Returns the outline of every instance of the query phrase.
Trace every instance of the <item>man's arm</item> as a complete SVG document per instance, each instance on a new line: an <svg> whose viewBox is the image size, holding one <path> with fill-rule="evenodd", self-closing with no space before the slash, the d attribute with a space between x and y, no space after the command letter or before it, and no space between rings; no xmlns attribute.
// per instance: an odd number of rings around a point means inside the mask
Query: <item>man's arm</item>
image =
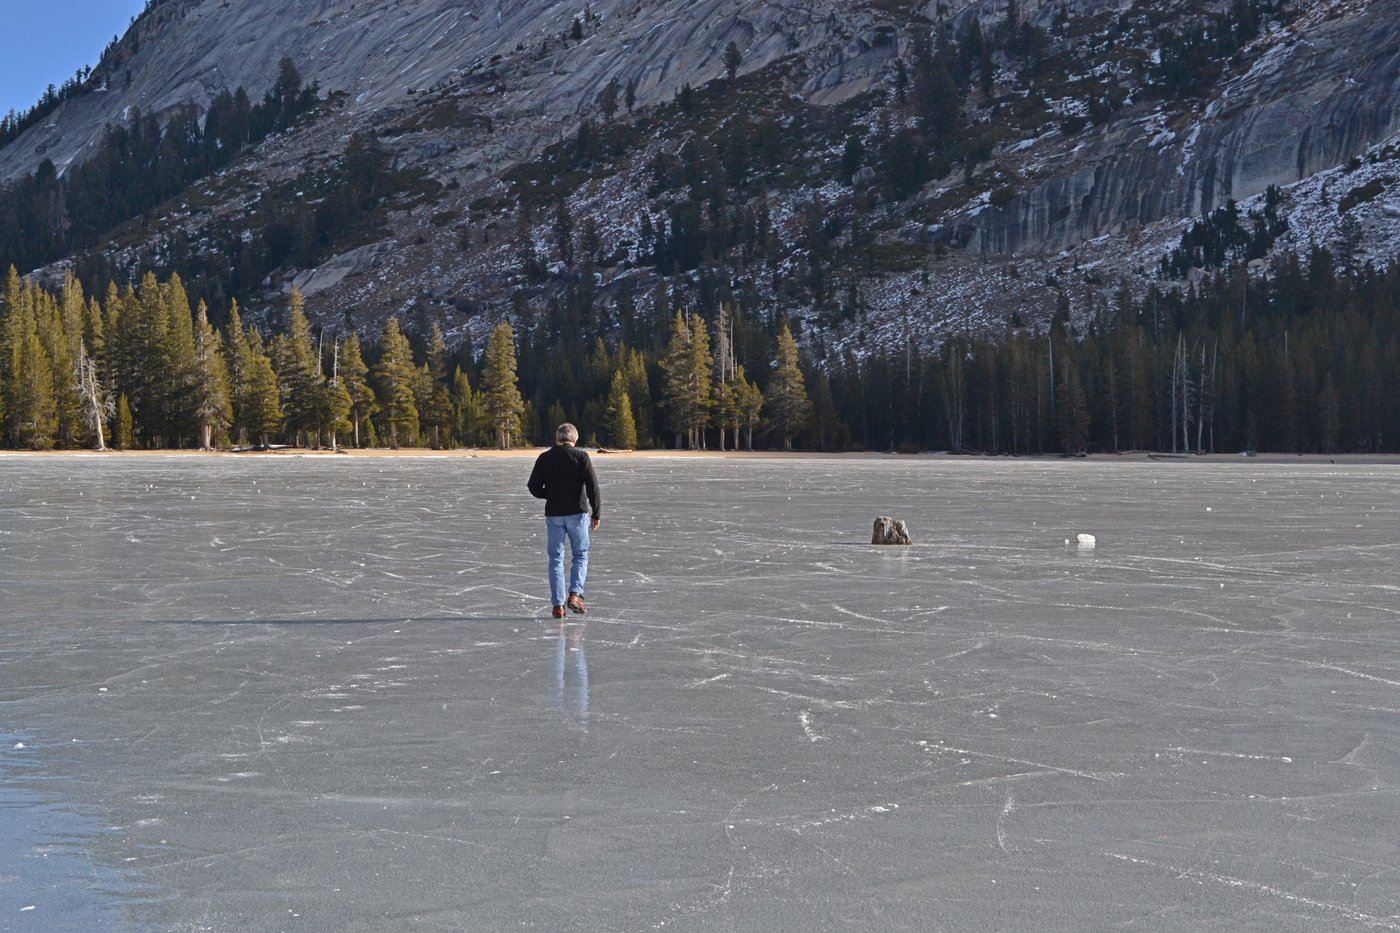
<svg viewBox="0 0 1400 933"><path fill-rule="evenodd" d="M545 479L545 471L543 467L543 454L536 461L528 481L527 486L533 497L544 500L548 495Z"/></svg>
<svg viewBox="0 0 1400 933"><path fill-rule="evenodd" d="M583 476L585 488L591 508L591 525L595 530L601 523L601 500L597 478L591 459L585 453Z"/></svg>

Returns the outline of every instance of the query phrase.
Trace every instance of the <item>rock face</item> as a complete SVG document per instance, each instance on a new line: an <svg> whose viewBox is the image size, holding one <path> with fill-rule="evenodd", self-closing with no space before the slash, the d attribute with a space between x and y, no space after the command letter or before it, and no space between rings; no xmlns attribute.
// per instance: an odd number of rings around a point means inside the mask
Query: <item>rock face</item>
<svg viewBox="0 0 1400 933"><path fill-rule="evenodd" d="M875 518L871 543L877 545L911 545L912 541L905 521L884 516Z"/></svg>
<svg viewBox="0 0 1400 933"><path fill-rule="evenodd" d="M292 4L271 0L158 0L96 74L101 89L75 98L0 154L0 182L28 173L45 157L62 169L95 146L107 125L123 121L133 107L158 116L188 102L203 108L220 90L244 87L256 100L270 87L285 56L327 93L342 92L348 117L411 104L425 90L453 85L490 86L495 107L479 116L505 132L458 160L461 166L496 167L571 132L610 80L635 84L638 105L672 97L685 82L696 86L723 73L722 52L731 40L743 53L742 72L762 68L787 55L804 58L809 73L800 94L815 103L837 103L869 89L888 76L899 50L895 31L853 0L678 0L640 5L633 0L595 0L582 41L564 41L583 7L546 0L307 0ZM1339 14L1325 3L1287 32L1259 40L1271 46L1248 71L1229 82L1190 125L1166 127L1152 115L1114 122L1107 131L1047 141L1029 182L1007 204L978 206L941 227L937 238L979 255L1046 252L1168 218L1190 216L1341 163L1370 144L1400 131L1400 2L1373 0ZM955 27L968 16L991 22L1005 13L999 0L929 5L930 20L949 14ZM1063 4L1026 0L1022 13L1032 22L1047 21ZM1121 0L1074 0L1072 12L1089 14L1123 7Z"/></svg>
<svg viewBox="0 0 1400 933"><path fill-rule="evenodd" d="M288 291L295 287L304 295L309 297L339 285L349 277L367 274L380 265L393 262L394 243L374 243L350 251L327 261L315 269L305 271L296 276L287 286Z"/></svg>
<svg viewBox="0 0 1400 933"><path fill-rule="evenodd" d="M408 103L420 91L464 81L497 83L494 124L508 128L523 122L531 128L520 136L523 144L560 139L590 109L611 78L624 87L635 81L638 105L672 97L687 81L695 87L724 73L723 51L731 40L743 52L742 72L759 69L784 56L810 56L811 76L802 92L822 103L838 102L869 88L894 57L893 34L847 0L676 0L661 3L597 0L586 5L591 16L581 41L565 41L585 5L540 0L241 0L161 0L140 20L96 76L103 88L65 103L54 116L0 152L0 182L30 172L41 158L50 158L61 170L99 142L105 125L121 122L132 106L157 116L190 101L203 109L221 90L244 87L256 101L272 86L282 57L291 57L305 79L318 81L324 93L345 92L345 109L352 115ZM529 59L523 77L517 68L507 77L503 63Z"/></svg>
<svg viewBox="0 0 1400 933"><path fill-rule="evenodd" d="M945 229L946 241L982 255L1055 252L1101 235L1118 233L1163 219L1206 213L1231 198L1239 200L1261 193L1271 185L1285 186L1343 161L1400 132L1400 3L1386 0L1362 5L1350 15L1296 23L1289 33L1265 39L1274 43L1248 71L1227 83L1191 124L1167 127L1152 113L1124 123L1102 136L1071 137L1041 155L1045 163L1059 166L1001 207L986 206Z"/></svg>
<svg viewBox="0 0 1400 933"><path fill-rule="evenodd" d="M270 138L233 168L152 213L138 232L104 244L114 268L133 273L157 257L220 242L213 234L225 226L250 239L262 194L338 159L355 131L372 135L400 168L419 169L442 188L435 202L394 209L376 243L348 242L315 269L275 269L253 300L271 304L294 285L312 300L308 310L375 331L388 314L440 319L476 340L511 303L524 248L550 259L549 219L512 214L505 173L599 116L599 95L612 81L635 90L638 110L724 75L724 48L734 42L745 74L772 67L759 81L804 104L837 105L894 82L897 61L911 62L914 9L958 32L970 16L990 26L1006 16L1006 0L929 0L911 4L854 0L475 0L154 0L93 76L98 88L75 97L0 152L0 183L20 178L48 157L62 170L78 161L135 108L160 118L178 106L204 107L222 90L243 87L256 101L270 88L285 56L328 98L315 118ZM1168 222L1333 168L1400 131L1400 0L1295 0L1301 16L1257 40L1209 98L1185 107L1138 99L1102 125L1067 135L1052 115L1025 140L1006 133L987 170L965 185L963 164L901 203L887 202L887 168L874 157L883 120L914 122L918 116L883 99L840 118L865 131L871 156L838 185L822 181L820 165L808 165L807 184L771 194L774 237L801 264L798 223L807 203L865 215L849 235L883 239L871 257L900 259L908 242L945 244L962 253L925 250L913 268L874 273L860 288L861 315L849 322L806 321L834 350L915 345L934 351L950 333L1004 328L1009 307L1046 310L1055 297L1046 283L1082 265L1095 276L1076 283L1075 307L1090 307L1103 283L1156 262ZM632 164L574 191L567 207L617 247L593 272L600 292L626 278L637 295L652 288L645 262L627 250L641 242L638 216L668 209L647 191L648 161L685 143L683 134L638 147ZM1025 20L1049 28L1062 13L1111 17L1134 0L1021 0ZM1400 191L1387 181L1370 211L1366 236L1400 244ZM1001 62L996 93L1060 115L1069 114L1015 85L1015 64ZM809 305L781 306L776 276L754 302L800 318ZM840 165L840 147L807 154ZM974 99L968 112L995 114L995 106ZM62 260L39 273L61 280Z"/></svg>

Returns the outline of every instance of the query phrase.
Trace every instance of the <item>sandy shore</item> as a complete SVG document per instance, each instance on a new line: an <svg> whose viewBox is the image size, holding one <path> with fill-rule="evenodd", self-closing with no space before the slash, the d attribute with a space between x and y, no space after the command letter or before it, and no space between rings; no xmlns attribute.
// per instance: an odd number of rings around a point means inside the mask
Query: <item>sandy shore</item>
<svg viewBox="0 0 1400 933"><path fill-rule="evenodd" d="M940 461L952 463L1039 462L1124 463L1241 463L1345 465L1400 465L1400 454L1372 454L1298 455L1279 453L1238 454L1170 454L1136 451L1113 454L1096 454L1073 458L1052 454L1016 457L936 452L901 454L873 452L826 453L812 452L685 450L617 450L588 448L589 452L601 458L738 459L853 459L857 460ZM532 459L545 449L539 446L505 450L486 448L435 450L425 448L315 449L286 447L265 451L136 450L0 451L0 460L32 458L178 458L201 457L239 458L278 457L427 458L469 459L484 458Z"/></svg>

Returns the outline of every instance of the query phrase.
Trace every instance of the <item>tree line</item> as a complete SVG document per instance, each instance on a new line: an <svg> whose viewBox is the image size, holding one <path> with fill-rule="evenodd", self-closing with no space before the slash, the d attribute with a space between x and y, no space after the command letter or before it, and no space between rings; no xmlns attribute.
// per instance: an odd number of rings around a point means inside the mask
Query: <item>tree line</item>
<svg viewBox="0 0 1400 933"><path fill-rule="evenodd" d="M577 422L591 446L709 449L938 450L1012 455L1137 450L1181 453L1262 450L1304 453L1400 453L1400 265L1342 270L1327 250L1316 246L1305 260L1286 253L1258 276L1238 262L1184 290L1153 288L1139 298L1125 291L1088 314L1072 315L1066 298L1049 328L952 338L930 353L911 340L897 352L803 356L788 321L751 321L731 296L712 295L687 310L663 278L647 302L623 293L605 315L596 301L554 301L536 310L522 291L510 315L493 328L479 357L469 343L451 349L438 326L407 334L394 318L372 339L312 327L295 290L275 330L244 323L235 301L223 328L212 327L203 301L193 306L178 275L160 282L149 272L135 289L109 285L102 300L87 296L71 276L56 294L10 272L0 310L0 418L5 446L22 449L268 446L510 446L547 443L555 424Z"/></svg>
<svg viewBox="0 0 1400 933"><path fill-rule="evenodd" d="M478 362L460 349L453 354L437 324L413 342L392 317L374 341L311 327L300 293L293 291L275 333L244 322L235 300L224 328L213 327L203 300L194 307L178 274L162 282L149 272L134 289L109 285L101 301L89 296L70 274L57 294L24 279L11 266L0 311L0 423L5 447L29 450L269 447L275 444L310 447L491 446L505 448L544 441L558 422L591 418L588 442L633 449L673 431L679 445L704 447L715 436L720 446L752 446L759 424L787 448L805 422L808 405L796 341L786 326L779 331L767 398L735 360L723 316L716 323L718 350L712 352L707 321L676 311L664 352L654 355L632 348L610 349L600 340L583 362L597 396L541 399L553 386L534 381L538 394L529 400L522 394L516 332L508 320L495 325Z"/></svg>
<svg viewBox="0 0 1400 933"><path fill-rule="evenodd" d="M1296 453L1400 453L1400 267L1341 270L1328 250L1316 246L1304 260L1286 252L1261 274L1250 275L1240 262L1184 290L1153 287L1139 299L1125 291L1073 324L1064 298L1048 332L1009 327L1006 333L951 339L934 355L916 351L832 360L828 365L835 416L828 429L849 429L852 447L877 450L940 449L991 454L1079 453L1136 450L1181 453L1268 451Z"/></svg>
<svg viewBox="0 0 1400 933"><path fill-rule="evenodd" d="M45 158L31 174L0 189L0 257L25 269L35 268L100 244L117 227L186 190L192 183L231 165L241 154L273 133L288 127L317 104L319 91L315 84L305 85L292 60L282 59L277 80L259 103L254 103L243 88L217 94L204 114L193 103L178 107L162 122L134 107L125 123L108 126L95 152L60 175L52 160ZM17 135L27 124L23 118L8 123ZM36 112L50 105L47 97L36 106Z"/></svg>
<svg viewBox="0 0 1400 933"><path fill-rule="evenodd" d="M87 91L92 68L87 66L79 69L59 86L49 85L36 103L22 112L11 108L0 120L0 149L17 139L28 129L37 124L57 109L63 103Z"/></svg>

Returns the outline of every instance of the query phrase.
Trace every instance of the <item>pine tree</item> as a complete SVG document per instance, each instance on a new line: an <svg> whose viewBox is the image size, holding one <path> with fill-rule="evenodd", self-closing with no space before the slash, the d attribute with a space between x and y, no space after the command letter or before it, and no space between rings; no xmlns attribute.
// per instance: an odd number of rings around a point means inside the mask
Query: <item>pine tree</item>
<svg viewBox="0 0 1400 933"><path fill-rule="evenodd" d="M85 421L78 377L80 366L79 356L84 334L84 321L87 304L81 284L74 279L71 272L66 272L57 304L50 298L47 302L49 309L48 334L45 339L55 377L54 389L58 421L56 436L60 445L66 447L80 444L85 432Z"/></svg>
<svg viewBox="0 0 1400 933"><path fill-rule="evenodd" d="M925 41L920 41L916 47L913 93L914 103L930 136L940 145L949 145L964 123L960 91L952 76L948 52L941 46L932 52Z"/></svg>
<svg viewBox="0 0 1400 933"><path fill-rule="evenodd" d="M556 426L570 420L561 403L558 399L555 399L546 411L545 419L548 424Z"/></svg>
<svg viewBox="0 0 1400 933"><path fill-rule="evenodd" d="M34 450L52 448L58 419L53 393L54 379L50 360L39 338L36 321L35 289L22 283L13 274L7 293L8 312L6 316L5 339L8 359L5 366L7 431L16 447Z"/></svg>
<svg viewBox="0 0 1400 933"><path fill-rule="evenodd" d="M398 318L390 318L386 323L380 345L381 357L375 368L375 376L379 386L378 397L389 433L390 446L396 450L402 442L414 443L419 427L414 388L417 380L417 371L414 365L411 347L400 329Z"/></svg>
<svg viewBox="0 0 1400 933"><path fill-rule="evenodd" d="M178 273L173 275L161 289L158 311L163 317L158 332L157 351L163 365L163 382L158 388L159 410L162 414L163 434L168 447L172 441L178 448L186 435L194 433L198 422L195 397L197 377L192 308Z"/></svg>
<svg viewBox="0 0 1400 933"><path fill-rule="evenodd" d="M431 330L427 361L424 367L422 379L423 389L420 395L422 426L430 431L432 448L439 449L445 447L444 437L453 420L453 405L447 386L447 350L444 336L438 324L434 323Z"/></svg>
<svg viewBox="0 0 1400 933"><path fill-rule="evenodd" d="M209 450L214 447L216 431L222 435L232 423L233 415L230 397L228 368L225 362L219 338L209 323L205 303L201 301L197 309L193 332L194 340L194 387L193 410L198 430L200 449Z"/></svg>
<svg viewBox="0 0 1400 933"><path fill-rule="evenodd" d="M507 450L520 437L524 403L518 387L516 355L513 331L508 321L503 321L492 330L486 347L482 383L482 401L490 427L494 432L498 446Z"/></svg>
<svg viewBox="0 0 1400 933"><path fill-rule="evenodd" d="M472 390L468 374L459 368L454 375L452 397L455 431L460 442L469 447L479 446L479 436L486 419L479 395Z"/></svg>
<svg viewBox="0 0 1400 933"><path fill-rule="evenodd" d="M620 85L615 76L607 84L599 96L599 104L607 123L612 123L619 104Z"/></svg>
<svg viewBox="0 0 1400 933"><path fill-rule="evenodd" d="M102 365L105 355L106 342L105 333L105 321L102 307L96 297L92 297L86 303L84 316L82 340L94 361L99 367L99 373L105 375Z"/></svg>
<svg viewBox="0 0 1400 933"><path fill-rule="evenodd" d="M289 437L295 444L301 434L316 438L315 445L319 446L319 428L325 417L324 378L309 322L304 311L304 300L299 290L293 288L289 304L287 333L275 341L272 356L282 395L280 400Z"/></svg>
<svg viewBox="0 0 1400 933"><path fill-rule="evenodd" d="M114 446L121 450L129 450L135 446L133 416L128 400L125 395L121 395L118 400L115 419L114 436Z"/></svg>
<svg viewBox="0 0 1400 933"><path fill-rule="evenodd" d="M250 434L247 415L250 386L250 377L247 339L242 323L237 299L233 299L230 304L229 319L224 334L224 357L228 371L228 397L230 404L230 432L232 441L236 444L246 444Z"/></svg>
<svg viewBox="0 0 1400 933"><path fill-rule="evenodd" d="M737 404L737 388L732 377L716 383L714 390L714 424L719 430L719 451L726 450L726 436L728 431L733 430L734 449L738 449L739 410Z"/></svg>
<svg viewBox="0 0 1400 933"><path fill-rule="evenodd" d="M22 297L22 289L17 269L13 264L8 267L7 282L3 306L0 306L0 435L11 436L10 424L6 416L7 408L12 406L11 395L14 388L14 380L12 369L15 359L15 345L18 329L17 309Z"/></svg>
<svg viewBox="0 0 1400 933"><path fill-rule="evenodd" d="M88 305L81 282L75 279L71 271L65 271L64 280L60 289L61 319L62 332L67 342L67 351L70 358L76 360L79 354L80 344L87 340L88 336L85 332Z"/></svg>
<svg viewBox="0 0 1400 933"><path fill-rule="evenodd" d="M691 355L692 390L695 401L696 422L693 429L700 449L706 449L705 429L709 426L713 409L713 381L714 359L711 353L709 331L704 320L697 316L693 320Z"/></svg>
<svg viewBox="0 0 1400 933"><path fill-rule="evenodd" d="M668 329L671 325L672 305L672 295L666 279L658 274L652 294L651 311L644 328L646 338L643 345L647 350L659 355L666 345ZM659 245L664 235L664 231L657 235Z"/></svg>
<svg viewBox="0 0 1400 933"><path fill-rule="evenodd" d="M739 67L742 62L742 55L735 42L731 41L726 47L723 54L723 62L728 80L732 83L735 79Z"/></svg>
<svg viewBox="0 0 1400 933"><path fill-rule="evenodd" d="M743 365L738 365L734 377L735 394L740 426L744 429L746 438L746 450L753 451L753 431L760 424L762 411L765 403L764 397L757 385L747 379Z"/></svg>
<svg viewBox="0 0 1400 933"><path fill-rule="evenodd" d="M626 378L628 395L631 402L636 424L638 448L654 447L653 434L653 407L647 355L638 349L627 349L624 354L622 367Z"/></svg>
<svg viewBox="0 0 1400 933"><path fill-rule="evenodd" d="M262 337L255 328L249 327L246 335L247 369L248 384L244 415L249 433L258 439L260 445L265 448L269 446L270 439L281 427L283 416L280 404L280 388L270 360L264 348Z"/></svg>
<svg viewBox="0 0 1400 933"><path fill-rule="evenodd" d="M98 363L101 375L106 385L116 396L119 383L119 369L117 357L117 345L114 340L124 308L124 302L120 291L114 282L108 282L99 311L100 329L102 333L101 351L94 345L92 352Z"/></svg>
<svg viewBox="0 0 1400 933"><path fill-rule="evenodd" d="M331 374L324 389L326 426L329 436L331 450L338 450L338 433L352 428L350 416L355 403L341 373L341 345L337 342L332 349Z"/></svg>
<svg viewBox="0 0 1400 933"><path fill-rule="evenodd" d="M792 450L792 438L802 429L810 416L811 404L806 392L804 378L800 368L798 348L788 325L784 323L778 335L775 362L776 369L770 382L767 403L770 421L774 430L780 436L784 450Z"/></svg>
<svg viewBox="0 0 1400 933"><path fill-rule="evenodd" d="M1056 432L1064 452L1071 455L1082 454L1086 449L1089 431L1089 421L1085 393L1076 362L1066 353L1058 363L1060 371L1056 399Z"/></svg>
<svg viewBox="0 0 1400 933"><path fill-rule="evenodd" d="M678 311L675 316L666 352L661 362L665 377L663 399L679 446L683 438L687 447L694 450L703 446L703 432L708 423L711 404L711 372L713 361L710 355L708 333L702 319L689 320Z"/></svg>
<svg viewBox="0 0 1400 933"><path fill-rule="evenodd" d="M616 448L628 450L637 448L637 432L635 418L627 388L625 373L620 369L614 374L605 410L605 424L610 443Z"/></svg>
<svg viewBox="0 0 1400 933"><path fill-rule="evenodd" d="M849 433L838 414L829 378L823 370L817 369L809 381L809 393L813 400L813 415L811 427L815 430L816 438L815 449L822 452L847 449L849 442Z"/></svg>
<svg viewBox="0 0 1400 933"><path fill-rule="evenodd" d="M361 427L375 412L377 399L369 381L369 370L363 359L360 342L353 330L341 349L340 364L340 377L351 400L350 419L353 431L353 443L357 448L362 446Z"/></svg>
<svg viewBox="0 0 1400 933"><path fill-rule="evenodd" d="M65 311L51 294L37 286L30 286L32 308L35 314L34 327L48 361L52 382L51 390L54 419L52 438L54 445L63 448L76 447L83 432L81 399L78 392L76 346L70 346L65 326Z"/></svg>
<svg viewBox="0 0 1400 933"><path fill-rule="evenodd" d="M157 318L154 310L159 301L159 286L153 273L146 273L137 291L128 290L119 301L109 305L111 341L109 347L108 366L114 390L126 400L131 416L132 447L151 439L159 430L158 400L164 396L161 387L164 362L156 351L158 345Z"/></svg>
<svg viewBox="0 0 1400 933"><path fill-rule="evenodd" d="M715 323L714 357L715 377L713 397L713 411L715 424L719 429L719 449L724 451L726 444L726 430L733 428L736 450L738 445L737 426L736 388L732 381L737 366L733 343L734 313L729 302L722 302Z"/></svg>

